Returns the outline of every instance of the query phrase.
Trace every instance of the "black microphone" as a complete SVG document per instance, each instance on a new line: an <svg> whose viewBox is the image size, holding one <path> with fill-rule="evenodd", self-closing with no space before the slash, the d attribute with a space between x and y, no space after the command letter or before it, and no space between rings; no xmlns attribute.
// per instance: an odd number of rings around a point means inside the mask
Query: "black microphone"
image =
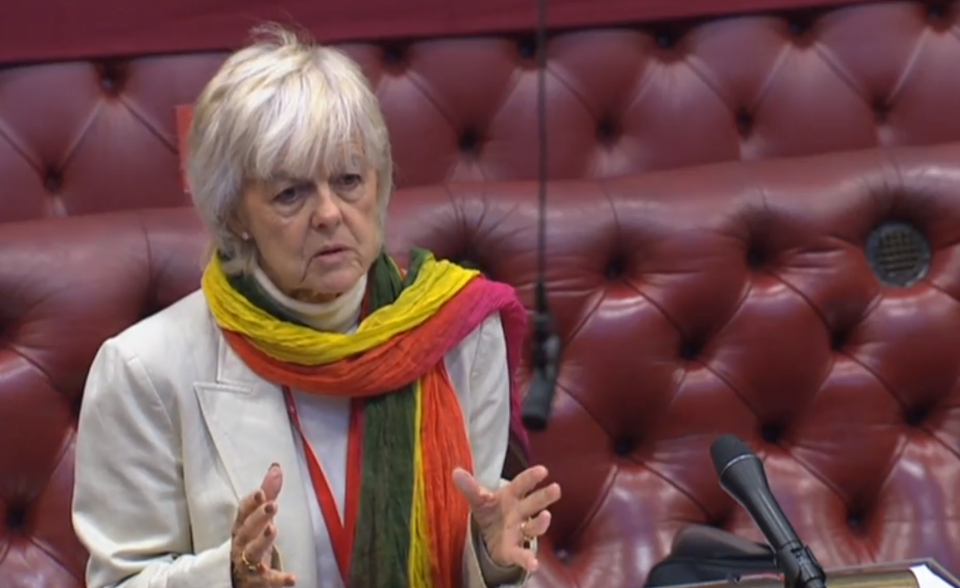
<svg viewBox="0 0 960 588"><path fill-rule="evenodd" d="M521 415L526 429L539 432L546 428L551 415L558 375L561 345L559 336L554 332L546 285L546 224L547 208L546 197L548 176L547 151L546 88L547 49L546 44L546 0L538 0L538 10L537 51L539 64L538 75L538 135L539 169L537 269L535 296L534 330L531 383L523 401Z"/></svg>
<svg viewBox="0 0 960 588"><path fill-rule="evenodd" d="M800 540L772 493L761 461L744 442L732 435L722 435L711 445L710 452L722 488L733 498L746 509L775 553L778 568L784 575L787 588L825 588L826 577L822 568L810 550Z"/></svg>
<svg viewBox="0 0 960 588"><path fill-rule="evenodd" d="M529 431L545 431L551 415L558 375L560 348L560 338L553 332L550 314L546 304L545 286L542 281L538 281L537 308L534 317L534 333L532 367L532 376L529 388L523 402L521 414L524 425Z"/></svg>

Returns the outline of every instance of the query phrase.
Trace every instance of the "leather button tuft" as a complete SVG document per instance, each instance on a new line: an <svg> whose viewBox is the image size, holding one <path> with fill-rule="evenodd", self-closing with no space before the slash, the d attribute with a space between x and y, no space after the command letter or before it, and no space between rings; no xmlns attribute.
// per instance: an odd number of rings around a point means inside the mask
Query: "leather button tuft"
<svg viewBox="0 0 960 588"><path fill-rule="evenodd" d="M831 334L831 349L835 351L841 351L846 345L849 336L849 332L840 331L836 331Z"/></svg>
<svg viewBox="0 0 960 588"><path fill-rule="evenodd" d="M26 520L26 513L25 509L20 508L13 506L9 506L5 514L5 525L8 530L17 531L24 527Z"/></svg>
<svg viewBox="0 0 960 588"><path fill-rule="evenodd" d="M887 122L890 107L888 102L885 98L877 97L872 101L871 106L875 121L878 124L883 124Z"/></svg>
<svg viewBox="0 0 960 588"><path fill-rule="evenodd" d="M765 254L758 246L752 246L748 248L746 262L748 268L757 269L762 267L765 265L767 256Z"/></svg>
<svg viewBox="0 0 960 588"><path fill-rule="evenodd" d="M605 117L599 121L597 127L597 137L600 142L604 144L610 144L615 142L620 135L620 126L610 117Z"/></svg>
<svg viewBox="0 0 960 588"><path fill-rule="evenodd" d="M523 36L518 42L518 52L521 58L527 60L537 58L537 41L536 37L530 36Z"/></svg>
<svg viewBox="0 0 960 588"><path fill-rule="evenodd" d="M944 1L933 1L926 4L927 19L929 23L936 25L942 24L949 10L949 8Z"/></svg>
<svg viewBox="0 0 960 588"><path fill-rule="evenodd" d="M910 427L919 427L929 418L929 410L924 407L911 407L906 410L904 414L904 422Z"/></svg>
<svg viewBox="0 0 960 588"><path fill-rule="evenodd" d="M681 344L679 352L679 357L685 361L691 361L700 356L703 347L701 342L692 340L684 340Z"/></svg>
<svg viewBox="0 0 960 588"><path fill-rule="evenodd" d="M671 31L660 31L656 33L655 37L657 45L662 49L669 49L675 46L677 38Z"/></svg>
<svg viewBox="0 0 960 588"><path fill-rule="evenodd" d="M623 275L625 268L625 263L623 259L619 257L615 257L607 264L604 273L606 279L611 280L619 279Z"/></svg>
<svg viewBox="0 0 960 588"><path fill-rule="evenodd" d="M766 424L761 427L761 436L764 441L769 444L775 444L782 438L783 428L780 424Z"/></svg>
<svg viewBox="0 0 960 588"><path fill-rule="evenodd" d="M121 62L115 61L106 61L98 64L96 68L99 78L99 84L102 91L108 95L115 95L119 93L122 83L124 75L124 66Z"/></svg>
<svg viewBox="0 0 960 588"><path fill-rule="evenodd" d="M636 446L633 440L623 438L616 441L614 445L614 454L620 457L625 457L632 454Z"/></svg>
<svg viewBox="0 0 960 588"><path fill-rule="evenodd" d="M480 135L475 129L465 129L460 136L458 143L459 150L464 153L474 154L479 150L480 140Z"/></svg>
<svg viewBox="0 0 960 588"><path fill-rule="evenodd" d="M405 67L407 58L407 48L398 44L386 44L383 49L383 61L388 70L392 72L398 72Z"/></svg>
<svg viewBox="0 0 960 588"><path fill-rule="evenodd" d="M43 183L44 187L49 193L54 194L58 193L61 188L62 182L60 174L51 170L45 175Z"/></svg>
<svg viewBox="0 0 960 588"><path fill-rule="evenodd" d="M861 533L864 531L865 523L865 518L862 512L852 512L847 514L846 524L854 533Z"/></svg>
<svg viewBox="0 0 960 588"><path fill-rule="evenodd" d="M742 138L750 135L753 130L754 122L753 117L746 107L742 107L737 110L735 118L735 123L739 134Z"/></svg>

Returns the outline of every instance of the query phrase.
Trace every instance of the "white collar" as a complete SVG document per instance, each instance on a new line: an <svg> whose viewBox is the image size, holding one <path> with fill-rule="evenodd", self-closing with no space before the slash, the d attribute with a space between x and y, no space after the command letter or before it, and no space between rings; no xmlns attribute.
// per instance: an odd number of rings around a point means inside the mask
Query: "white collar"
<svg viewBox="0 0 960 588"><path fill-rule="evenodd" d="M274 284L260 267L256 266L254 270L254 276L259 284L270 297L305 324L318 330L330 332L348 332L356 327L359 317L366 288L367 278L366 274L348 291L337 297L329 302L311 303L300 301L286 295Z"/></svg>

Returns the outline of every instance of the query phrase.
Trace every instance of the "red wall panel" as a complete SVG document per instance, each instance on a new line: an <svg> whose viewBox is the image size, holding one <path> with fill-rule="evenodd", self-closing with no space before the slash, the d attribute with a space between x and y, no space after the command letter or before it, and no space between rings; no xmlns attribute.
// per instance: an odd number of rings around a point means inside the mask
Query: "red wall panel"
<svg viewBox="0 0 960 588"><path fill-rule="evenodd" d="M242 43L253 26L265 20L296 24L324 42L445 36L528 31L537 23L537 0L356 0L345 2L314 0L165 0L161 2L146 0L3 0L0 15L0 64L229 49ZM756 11L766 12L829 5L862 3L866 0L548 0L548 23L555 28L597 26Z"/></svg>

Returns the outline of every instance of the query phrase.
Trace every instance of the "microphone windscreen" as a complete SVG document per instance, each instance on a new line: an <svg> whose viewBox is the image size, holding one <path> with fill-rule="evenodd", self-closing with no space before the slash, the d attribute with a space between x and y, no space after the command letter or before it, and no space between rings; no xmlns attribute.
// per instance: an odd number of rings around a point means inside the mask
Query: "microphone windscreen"
<svg viewBox="0 0 960 588"><path fill-rule="evenodd" d="M526 429L539 432L545 430L551 414L554 398L555 384L551 383L543 370L534 370L532 379L526 395L522 403L521 412L522 421Z"/></svg>
<svg viewBox="0 0 960 588"><path fill-rule="evenodd" d="M713 464L716 471L719 476L729 463L738 457L746 455L750 456L754 454L744 442L735 436L727 434L721 436L714 441L710 448L710 452Z"/></svg>

